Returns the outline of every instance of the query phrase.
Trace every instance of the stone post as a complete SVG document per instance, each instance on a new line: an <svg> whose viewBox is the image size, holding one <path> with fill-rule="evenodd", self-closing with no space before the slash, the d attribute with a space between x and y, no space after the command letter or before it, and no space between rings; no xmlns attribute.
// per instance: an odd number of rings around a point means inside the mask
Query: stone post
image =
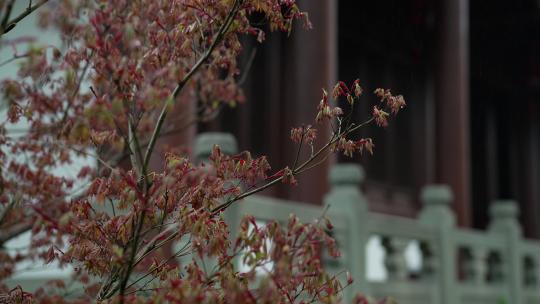
<svg viewBox="0 0 540 304"><path fill-rule="evenodd" d="M365 177L363 169L360 165L354 164L335 164L330 171L330 178L331 190L324 198L324 204L329 207L329 213L336 212L348 217L348 228L345 236L341 238L347 240L347 244L338 244L343 254L343 268L349 270L355 281L345 291L345 299L344 303L351 302L353 296L357 293L369 294L368 286L365 275L366 271L366 252L365 248L368 237L364 224L367 220L368 214L368 203L366 198L361 192L359 187Z"/></svg>
<svg viewBox="0 0 540 304"><path fill-rule="evenodd" d="M523 262L520 248L522 235L521 227L518 220L519 210L517 203L511 200L500 200L493 202L490 206L490 224L488 228L490 232L499 234L505 236L506 242L503 260L506 264L506 269L505 274L507 274L506 281L510 289L510 298L507 303L512 304L523 303L522 289L523 287L523 276L522 268Z"/></svg>
<svg viewBox="0 0 540 304"><path fill-rule="evenodd" d="M456 263L456 249L452 239L452 232L455 226L456 222L455 216L450 206L453 199L453 195L449 186L445 185L428 185L422 189L421 199L423 203L423 208L418 219L426 225L436 229L439 237L437 243L433 245L434 254L440 266L436 267L438 273L434 274L438 279L440 291L438 293L440 296L436 303L447 304L457 304L458 300L456 296L455 287L457 279L456 272L457 272Z"/></svg>
<svg viewBox="0 0 540 304"><path fill-rule="evenodd" d="M207 162L208 158L211 154L214 145L218 145L223 153L227 155L232 155L238 153L238 149L236 140L234 136L229 133L215 132L208 132L197 135L195 142L195 146L194 150L195 154L195 160L197 164L203 162Z"/></svg>

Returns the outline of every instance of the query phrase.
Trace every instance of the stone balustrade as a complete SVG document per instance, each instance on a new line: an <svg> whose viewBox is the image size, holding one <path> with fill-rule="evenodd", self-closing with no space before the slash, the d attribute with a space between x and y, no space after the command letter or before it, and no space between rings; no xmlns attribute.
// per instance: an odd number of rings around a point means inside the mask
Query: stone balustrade
<svg viewBox="0 0 540 304"><path fill-rule="evenodd" d="M337 273L345 268L353 274L355 281L345 292L346 301L358 292L380 298L391 296L401 304L481 304L485 303L524 304L540 303L540 241L523 239L518 219L519 212L516 201L494 201L490 208L490 224L487 231L482 231L458 228L452 208L453 196L451 189L445 185L426 185L422 191L421 198L423 206L417 218L412 219L369 212L368 203L360 188L365 176L362 167L356 164L336 164L329 174L331 189L324 199L324 203L329 207L327 214L335 224L333 233L343 254L337 261L325 258L326 265L330 271ZM285 222L292 212L305 221L310 221L321 216L326 207L255 195L239 202L224 213L233 227L243 215L251 214L261 221L276 220ZM386 272L386 280L372 281L365 275L370 258L367 254L367 244L374 236L380 238L383 251L383 266ZM413 244L417 245L421 263L420 268L411 272L406 261L406 250ZM199 146L197 151L207 151L211 145L205 147ZM230 147L236 147L236 142L224 143ZM234 141L233 137L227 136L228 140Z"/></svg>

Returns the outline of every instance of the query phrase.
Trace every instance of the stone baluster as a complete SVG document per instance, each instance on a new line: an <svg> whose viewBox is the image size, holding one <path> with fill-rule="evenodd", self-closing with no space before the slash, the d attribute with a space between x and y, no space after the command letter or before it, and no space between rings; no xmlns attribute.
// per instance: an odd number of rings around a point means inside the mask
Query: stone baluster
<svg viewBox="0 0 540 304"><path fill-rule="evenodd" d="M508 300L508 304L519 303L523 303L522 295L523 281L523 276L522 272L523 260L521 249L522 230L518 220L519 210L518 205L515 201L509 200L501 200L493 202L490 206L490 224L488 228L492 233L496 233L505 237L505 251L503 254L507 263L503 266L507 274L507 279L510 296Z"/></svg>
<svg viewBox="0 0 540 304"><path fill-rule="evenodd" d="M470 249L462 247L458 249L459 268L458 272L459 272L461 276L461 280L465 282L470 283L474 282L474 259Z"/></svg>
<svg viewBox="0 0 540 304"><path fill-rule="evenodd" d="M474 284L478 286L482 286L486 284L487 273L488 271L487 265L488 249L481 247L475 247L471 249L470 272L470 279Z"/></svg>
<svg viewBox="0 0 540 304"><path fill-rule="evenodd" d="M238 153L237 141L233 135L229 133L213 132L209 132L205 133L202 133L196 136L194 151L196 163L207 162L210 155L211 155L214 145L218 145L220 148L223 154L232 155Z"/></svg>
<svg viewBox="0 0 540 304"><path fill-rule="evenodd" d="M439 263L437 256L438 254L433 246L429 243L425 242L421 242L420 247L422 258L422 265L420 273L420 279L424 281L433 281L439 269L438 263Z"/></svg>
<svg viewBox="0 0 540 304"><path fill-rule="evenodd" d="M368 238L367 229L363 226L367 221L368 215L368 204L367 200L360 190L360 186L364 178L364 172L361 166L354 164L337 164L332 167L330 174L331 191L324 198L325 205L329 206L329 214L336 212L348 217L347 231L340 232L345 234L345 237L337 236L338 240L343 239L348 241L340 244L340 249L343 254L342 260L344 264L342 269L347 269L352 274L354 281L351 286L345 289L345 296L344 303L350 302L355 294L360 292L365 294L369 294L368 286L365 274L366 246Z"/></svg>
<svg viewBox="0 0 540 304"><path fill-rule="evenodd" d="M496 251L492 251L488 256L487 263L488 261L488 268L487 279L488 283L493 284L499 284L504 282L506 274L505 272L504 265L505 261L500 253Z"/></svg>
<svg viewBox="0 0 540 304"><path fill-rule="evenodd" d="M531 256L526 256L523 260L523 269L524 273L523 276L523 285L528 288L536 288L538 285L538 268L537 261L538 261L535 257Z"/></svg>
<svg viewBox="0 0 540 304"><path fill-rule="evenodd" d="M388 275L389 281L404 281L408 279L408 272L407 265L404 253L406 248L410 241L406 239L397 237L384 237L382 244L385 249L386 255L384 260L384 264L386 268Z"/></svg>
<svg viewBox="0 0 540 304"><path fill-rule="evenodd" d="M422 189L421 199L423 204L423 208L420 214L419 219L423 224L436 230L437 236L437 240L431 244L433 247L433 252L439 255L432 258L440 264L434 268L438 271L432 274L438 282L440 291L438 299L434 299L432 303L456 304L458 301L455 290L456 280L456 247L453 241L452 235L455 225L455 216L451 209L450 205L453 199L453 195L450 187L443 185L428 185Z"/></svg>

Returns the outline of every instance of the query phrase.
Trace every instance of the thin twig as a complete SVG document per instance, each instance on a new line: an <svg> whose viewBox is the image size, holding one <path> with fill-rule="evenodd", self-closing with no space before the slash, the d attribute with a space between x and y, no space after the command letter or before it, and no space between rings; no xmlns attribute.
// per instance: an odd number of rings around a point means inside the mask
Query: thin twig
<svg viewBox="0 0 540 304"><path fill-rule="evenodd" d="M113 200L109 198L109 203L110 203L113 216L114 217L116 217L116 212Z"/></svg>
<svg viewBox="0 0 540 304"><path fill-rule="evenodd" d="M142 280L156 270L160 268L169 262L174 258L178 257L179 255L183 254L183 251L187 249L191 241L191 235L190 237L184 246L180 249L174 254L166 260L154 267L154 269L149 270L147 273L140 277L136 280L128 285L128 289L130 288Z"/></svg>
<svg viewBox="0 0 540 304"><path fill-rule="evenodd" d="M86 63L79 77L78 76L76 87L69 99L60 122L60 126L62 126L66 121L71 107L75 98L80 91L80 90L82 83L90 65L90 60L93 56L94 52L92 50L89 57L86 61Z"/></svg>
<svg viewBox="0 0 540 304"><path fill-rule="evenodd" d="M88 157L92 157L94 158L104 166L109 169L109 170L114 171L114 168L99 156L92 153L87 152L83 150L78 149L73 147L61 145L59 146L63 146L65 148L84 155Z"/></svg>
<svg viewBox="0 0 540 304"><path fill-rule="evenodd" d="M141 178L146 175L145 169L144 169L142 156L141 149L136 132L136 130L131 117L128 120L128 146L130 151L130 155L132 167L136 170L138 176ZM146 181L146 178L143 179Z"/></svg>
<svg viewBox="0 0 540 304"><path fill-rule="evenodd" d="M313 164L308 167L306 167L303 169L297 172L297 174L301 174L314 168L320 165L325 162L328 158L328 156L332 153L327 153L321 160Z"/></svg>
<svg viewBox="0 0 540 304"><path fill-rule="evenodd" d="M244 84L247 79L248 76L252 66L257 52L257 48L255 46L251 51L250 56L249 54L248 60L240 78L237 82L238 85L240 86Z"/></svg>
<svg viewBox="0 0 540 304"><path fill-rule="evenodd" d="M16 54L11 58L6 60L0 63L0 67L2 67L18 59L20 59L24 58L28 56L27 54L20 55L16 55Z"/></svg>
<svg viewBox="0 0 540 304"><path fill-rule="evenodd" d="M145 193L144 196L145 201L143 203L142 210L134 232L134 238L127 266L119 287L120 289L119 296L120 294L120 303L123 303L126 287L132 272L135 266L134 262L141 232L144 222L146 206L147 198L147 193ZM147 179L144 176L145 184Z"/></svg>

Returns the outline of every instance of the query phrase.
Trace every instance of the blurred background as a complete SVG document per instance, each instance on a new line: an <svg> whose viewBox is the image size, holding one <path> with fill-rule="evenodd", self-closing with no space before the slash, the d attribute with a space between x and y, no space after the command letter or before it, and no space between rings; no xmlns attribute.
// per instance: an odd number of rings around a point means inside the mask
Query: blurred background
<svg viewBox="0 0 540 304"><path fill-rule="evenodd" d="M287 135L291 127L312 122L322 86L330 90L337 79L350 83L358 77L366 93L355 114L358 121L365 119L376 100L371 92L378 87L391 89L395 93L404 95L408 105L385 129L370 127L361 132L362 136L375 138L375 153L352 159L339 157L300 178L298 188L278 187L268 194L318 204L328 189L327 172L331 162L360 162L367 172L366 193L373 211L412 217L419 211L419 190L427 183L443 183L451 185L455 195L454 208L461 226L485 228L488 220L488 203L494 199L511 198L519 202L525 236L540 237L540 142L539 118L540 62L540 0L493 1L467 0L404 0L348 1L311 0L298 2L309 14L314 28L307 31L298 26L291 36L270 33L264 45L248 42L245 61L255 53L244 88L249 102L234 110L228 110L212 123L199 126L199 131L222 130L233 132L239 140L240 148L267 155L272 165L278 167L292 163L294 156L294 148Z"/></svg>
<svg viewBox="0 0 540 304"><path fill-rule="evenodd" d="M319 205L329 190L328 173L332 165L339 162L361 163L368 177L362 189L368 198L370 211L415 218L421 208L419 196L421 188L427 184L438 183L450 185L454 193L454 210L460 226L484 229L488 223L489 202L502 198L517 199L521 210L520 219L526 237L540 238L540 99L540 0L491 1L471 0L380 0L376 1L298 0L301 8L309 13L314 28L306 31L299 24L290 36L278 33L268 34L265 44L260 44L247 36L242 62L248 73L243 82L247 102L239 107L226 109L213 121L197 125L187 137L192 139L194 134L211 131L231 132L237 137L240 150L249 150L256 155L266 155L275 170L294 162L296 148L289 139L290 128L313 122L322 87L330 90L338 79L350 84L358 77L365 93L355 111L356 121L362 121L369 117L372 105L378 101L372 93L378 86L404 96L409 105L384 129L373 126L363 129L357 136L374 138L375 154L349 158L337 156L300 177L298 187L280 186L266 190L265 195ZM54 33L39 32L33 16L21 23L13 32L14 36L37 35L40 42L54 44L60 43ZM368 264L371 279L381 277L382 266L376 269L369 265L381 265L383 255L379 245L368 245L368 257L380 261ZM419 251L417 244L406 253L409 264L418 265ZM2 66L0 79L16 74L16 62ZM1 48L0 62L10 58L13 52L10 48ZM169 136L162 144L174 145L187 140ZM20 248L27 242L24 237L11 243L12 248ZM91 160L82 159L75 166L83 166ZM21 10L27 1L16 1ZM72 167L64 170L76 172Z"/></svg>

